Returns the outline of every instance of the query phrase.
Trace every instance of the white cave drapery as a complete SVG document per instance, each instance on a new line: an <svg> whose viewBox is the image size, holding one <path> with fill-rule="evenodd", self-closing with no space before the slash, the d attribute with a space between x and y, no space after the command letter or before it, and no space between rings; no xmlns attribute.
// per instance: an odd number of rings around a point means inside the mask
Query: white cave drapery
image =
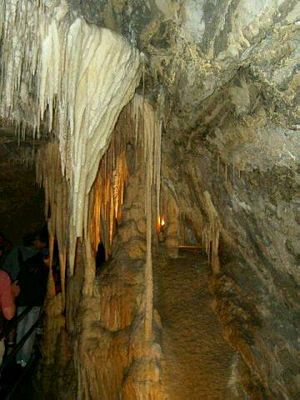
<svg viewBox="0 0 300 400"><path fill-rule="evenodd" d="M69 230L70 265L73 265L76 238L87 234L87 225L88 196L97 173L100 160L108 146L112 131L121 110L131 99L139 80L139 54L122 37L111 31L87 24L82 18L72 18L65 0L55 2L32 0L0 0L1 58L2 66L0 86L0 115L20 123L24 122L32 127L38 134L42 124L55 133L59 142L62 170L69 184L70 215L71 219Z"/></svg>

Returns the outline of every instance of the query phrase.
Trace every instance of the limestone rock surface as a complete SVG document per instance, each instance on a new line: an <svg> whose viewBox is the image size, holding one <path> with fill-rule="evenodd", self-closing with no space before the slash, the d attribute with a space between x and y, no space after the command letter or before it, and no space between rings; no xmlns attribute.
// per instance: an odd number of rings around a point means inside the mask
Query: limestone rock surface
<svg viewBox="0 0 300 400"><path fill-rule="evenodd" d="M83 3L73 0L74 9L92 22L109 27L123 34L145 54L145 94L157 107L164 119L163 146L163 180L178 209L178 215L185 214L185 221L192 221L192 235L196 241L202 235L200 225L210 224L204 193L209 193L218 217L220 233L220 271L213 279L212 289L216 296L216 310L224 324L225 334L242 356L256 384L248 385L248 390L254 398L295 399L299 398L299 250L297 244L300 238L299 217L299 170L300 148L299 68L300 10L298 1L288 0L191 1L88 1ZM245 386L248 381L244 372Z"/></svg>

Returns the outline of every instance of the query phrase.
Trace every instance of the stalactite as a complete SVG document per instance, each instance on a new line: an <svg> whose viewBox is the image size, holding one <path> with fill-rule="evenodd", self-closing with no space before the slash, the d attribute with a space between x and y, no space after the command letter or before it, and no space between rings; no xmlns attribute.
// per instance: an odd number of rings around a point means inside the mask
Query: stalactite
<svg viewBox="0 0 300 400"><path fill-rule="evenodd" d="M64 0L54 7L58 2L12 0L8 2L0 0L0 6L4 11L5 17L0 20L2 31L3 74L0 83L0 114L19 123L25 115L32 115L32 120L27 122L39 136L44 129L54 134L55 140L40 150L37 159L37 180L45 189L45 214L51 213L48 226L52 244L56 236L58 245L62 288L62 306L65 303L65 285L66 267L70 268L69 272L72 276L75 256L77 238L82 237L86 270L82 275L85 281L83 292L90 295L92 290L91 282L95 273L94 256L98 243L102 240L109 255L117 222L120 218L125 186L128 174L125 155L127 142L123 132L115 132L111 141L111 134L121 110L131 99L140 77L139 68L139 55L117 34L88 24L81 18L73 19ZM152 355L153 322L152 234L155 222L160 213L161 122L153 108L143 96L135 96L131 108L135 122L136 147L144 152L145 187L145 208L147 249L145 267L145 289L143 306L144 322L143 337L149 350L142 353L148 363L148 357L156 358ZM122 299L113 292L110 296L104 293L102 301L107 314L102 317L118 328L129 325L134 316L121 310L127 309ZM79 345L74 357L78 377L79 387L77 397L82 398L88 379L81 363L85 356L81 354ZM151 382L142 383L133 379L132 386L145 388L144 398L156 397L151 394ZM113 353L109 361L118 359ZM64 309L61 305L57 308L61 314ZM153 362L148 369L156 369ZM19 90L23 87L22 98Z"/></svg>
<svg viewBox="0 0 300 400"><path fill-rule="evenodd" d="M154 219L155 223L160 214L160 203L161 161L161 136L162 124L152 107L142 96L135 95L133 102L133 113L136 121L142 119L143 123L143 136L142 136L144 152L145 178L146 185L145 196L146 230L146 236L147 246L145 272L145 340L149 342L152 338L153 306L153 287L152 264L152 244L153 220L152 216L153 208L153 193L156 193L156 214Z"/></svg>
<svg viewBox="0 0 300 400"><path fill-rule="evenodd" d="M228 180L228 165L225 161L224 171L225 179L226 184Z"/></svg>
<svg viewBox="0 0 300 400"><path fill-rule="evenodd" d="M66 250L63 250L59 252L59 256L60 274L60 279L62 294L62 308L65 309L65 302L66 284Z"/></svg>
<svg viewBox="0 0 300 400"><path fill-rule="evenodd" d="M123 127L122 132L115 132L110 145L101 162L95 183L93 187L92 196L93 200L89 220L91 240L95 252L100 241L102 241L106 250L107 257L111 252L111 246L116 226L116 222L120 220L121 214L121 207L123 203L124 191L128 175L126 160L126 147L128 139L134 133L136 146L143 150L145 165L145 173L147 170L146 191L149 187L149 192L145 199L146 203L146 215L148 215L149 227L147 239L149 246L147 259L149 263L149 255L151 252L151 237L150 233L153 229L149 211L152 207L152 197L153 189L156 194L156 212L159 216L160 180L161 148L161 123L157 117L151 105L144 100L142 96L135 95L132 104L132 114L121 116L121 121L118 126L126 126L125 122L126 118L133 118L136 129L144 127L143 132L127 132ZM151 202L149 202L149 194L151 190ZM139 123L143 118L143 124ZM122 118L124 118L124 123L122 123ZM140 134L141 138L137 139Z"/></svg>
<svg viewBox="0 0 300 400"><path fill-rule="evenodd" d="M135 123L132 111L135 103L137 112L136 117L143 121L139 126L138 153L146 156L146 160L142 157L138 160L147 178L145 182L145 193L147 224L147 255L145 275L146 281L146 288L143 299L139 299L137 307L145 319L145 326L141 324L130 340L130 350L127 355L122 342L122 355L124 359L120 360L120 367L115 366L121 357L115 342L107 349L104 344L101 353L101 359L106 361L106 366L97 373L97 380L102 383L104 388L110 388L116 378L113 394L122 385L123 373L122 366L132 364L136 358L142 358L149 373L149 382L141 383L139 374L131 376L124 388L124 398L130 399L132 393L148 398L148 393L159 393L158 380L152 381L153 371L157 371L156 362L158 358L153 352L152 344L153 336L152 328L153 308L153 289L151 255L153 227L155 218L151 222L152 216L158 208L155 203L160 198L156 194L156 188L160 183L160 166L154 163L160 163L160 158L161 126L156 113L148 102L137 96L129 106L125 108L120 116L117 126L113 134L110 145L101 161L95 182L89 196L89 210L87 218L89 229L85 236L82 247L85 251L85 271L82 275L84 280L83 293L90 295L95 287L93 284L95 271L93 262L98 243L102 240L108 253L111 251L111 243L116 230L116 221L120 221L124 194L128 173L125 154L128 142L133 143L135 134L127 120ZM69 186L62 174L58 143L50 143L39 152L37 163L37 175L44 185L46 194L46 211L51 204L50 230L55 231L59 245L62 287L64 287L65 271L65 256L64 252L68 244L68 235L65 233L68 229L67 219L62 218L63 207L68 207ZM131 291L126 283L124 275L120 273L120 279L108 285L101 290L97 309L104 327L115 332L128 328L133 322L136 317L136 293ZM79 397L87 392L90 379L87 375L86 367L92 356L83 354L80 345L75 357L75 363L80 381ZM107 364L114 372L112 377L107 376ZM139 346L133 346L131 340L140 342ZM64 292L61 299L64 305ZM156 394L153 398L161 398ZM149 362L149 357L155 361ZM87 247L90 242L92 247ZM70 300L68 296L68 305Z"/></svg>
<svg viewBox="0 0 300 400"><path fill-rule="evenodd" d="M203 230L202 234L202 238L208 258L208 260L212 267L212 269L215 274L219 273L220 269L219 254L219 240L221 228L221 224L216 210L212 202L209 192L205 191L204 194L204 199L206 207L205 209L207 213L208 217L208 223Z"/></svg>
<svg viewBox="0 0 300 400"><path fill-rule="evenodd" d="M51 272L49 273L48 280L47 297L51 299L52 298L54 298L56 294L55 289L55 285L54 278L52 273L53 259L54 248L55 238L53 234L50 234L49 237L49 246L50 266L50 270Z"/></svg>
<svg viewBox="0 0 300 400"><path fill-rule="evenodd" d="M77 237L82 237L87 230L88 195L96 177L100 160L108 146L112 131L121 110L130 100L139 81L139 54L128 45L122 37L108 30L87 24L82 18L71 19L66 1L52 3L36 0L30 1L12 0L8 2L0 0L0 7L4 12L1 18L2 33L2 62L3 66L0 85L0 115L21 122L24 115L32 115L31 127L39 133L43 123L50 132L55 124L55 133L59 142L62 171L69 183L70 218L68 248L71 273L73 269ZM25 91L20 97L22 83Z"/></svg>
<svg viewBox="0 0 300 400"><path fill-rule="evenodd" d="M153 279L152 256L152 183L153 175L152 177L153 155L153 143L152 138L147 137L148 141L150 138L150 142L147 143L148 147L145 165L146 165L146 232L147 250L146 254L145 277L145 337L146 341L150 341L152 338L153 307ZM145 129L145 137L148 133ZM150 135L153 132L149 131Z"/></svg>
<svg viewBox="0 0 300 400"><path fill-rule="evenodd" d="M65 275L68 232L68 222L67 218L68 212L68 186L66 181L61 172L61 162L60 158L59 147L57 143L50 143L39 150L36 161L36 174L39 185L44 187L45 193L45 214L48 221L48 228L50 239L50 263L52 266L54 243L54 239L57 239L59 254L62 294L63 304L65 297ZM48 292L51 298L55 295L54 282L51 282L51 275L50 279ZM50 219L48 215L50 209Z"/></svg>
<svg viewBox="0 0 300 400"><path fill-rule="evenodd" d="M117 131L113 137L112 141L101 162L95 183L91 195L92 198L90 216L89 221L91 242L94 252L96 253L98 244L102 241L106 251L106 258L111 254L111 248L117 222L121 219L121 209L124 198L124 189L128 175L126 156L127 134L120 135Z"/></svg>
<svg viewBox="0 0 300 400"><path fill-rule="evenodd" d="M120 220L125 186L128 175L125 155L128 142L135 143L138 164L142 169L145 179L145 218L147 223L146 230L145 291L138 307L144 318L143 324L138 327L130 339L130 349L127 358L119 360L124 351L117 352L118 346L115 338L112 346L108 348L104 346L100 358L105 360L106 365L111 365L114 372L111 376L107 377L107 368L99 370L98 382L106 382L104 386L108 391L107 398L114 398L110 391L114 393L121 384L124 388L124 398L130 399L134 396L146 398L160 398L159 380L154 380L153 376L158 370L156 366L157 356L152 347L154 338L152 325L153 315L152 241L152 235L155 231L156 213L159 213L159 198L161 150L161 131L162 125L156 113L150 104L141 96L136 95L131 104L121 115L109 147L101 161L96 180L91 193L91 208L89 214L91 241L96 252L98 242L103 241L106 250L109 254L111 247L111 242L115 232L116 222ZM132 324L136 316L136 299L130 297L135 295L128 287L125 277L121 274L120 278L101 288L99 312L103 326L110 331L121 332ZM134 364L136 359L140 360L144 363L147 374L145 383L140 381L141 377L138 370L133 366L126 384L122 384L123 377L122 366ZM90 380L83 367L82 372L82 384L86 385ZM127 120L131 120L134 127L138 126L138 133L128 125ZM86 362L90 362L90 355Z"/></svg>

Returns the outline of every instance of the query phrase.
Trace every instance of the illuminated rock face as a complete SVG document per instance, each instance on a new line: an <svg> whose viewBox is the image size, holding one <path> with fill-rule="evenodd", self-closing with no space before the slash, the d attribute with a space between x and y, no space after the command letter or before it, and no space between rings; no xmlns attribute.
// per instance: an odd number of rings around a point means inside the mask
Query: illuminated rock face
<svg viewBox="0 0 300 400"><path fill-rule="evenodd" d="M63 5L54 14L52 6L57 2L46 2L51 14L47 23L40 22L39 26L48 26L47 32L41 32L42 64L34 63L35 53L29 55L31 71L41 66L43 80L37 82L38 112L28 112L27 96L29 79L22 86L16 81L1 81L5 91L5 103L1 102L1 112L6 115L11 104L21 103L15 118L37 125L30 117L41 115L57 90L62 101L60 146L63 164L74 192L71 204L83 204L79 192L84 194L90 186L109 137L102 144L101 127L112 128L119 112L110 117L108 125L98 123L102 108L98 101L111 92L97 92L98 87L89 86L87 77L95 73L93 67L99 60L78 57L77 48L84 52L101 36L95 27L90 27L81 18L121 34L132 44L145 54L144 81L140 92L150 99L163 123L162 144L162 203L166 220L164 246L173 257L177 254L176 248L184 239L193 244L203 241L212 266L211 289L215 296L214 307L222 322L225 336L242 358L236 375L253 399L298 399L300 390L299 349L299 237L300 233L299 194L300 124L299 101L299 31L300 9L298 0L179 1L101 0L71 0L71 7L79 19L72 19ZM125 195L124 218L112 247L115 259L103 272L103 280L92 284L93 272L86 273L86 258L77 256L77 272L69 282L66 295L68 332L75 337L74 356L80 389L86 398L116 398L118 392L128 399L147 398L147 389L138 386L148 376L154 400L165 394L160 385L156 367L161 359L158 345L140 348L143 328L138 323L144 309L144 265L146 251L143 177L128 179L129 188ZM62 86L49 78L59 75L60 66L49 61L61 54L56 45L62 31L72 33L72 39L65 48L65 55L75 57L76 63L64 70L69 78ZM85 127L84 143L74 142L79 122ZM82 94L86 91L96 94L93 105L81 102ZM15 47L14 64L6 63L8 73L22 58ZM81 167L85 156L93 162L90 172ZM119 111L130 98L124 87L123 100L119 102ZM86 115L95 111L95 124L87 124ZM95 157L90 133L101 148ZM97 367L105 359L113 373L109 375L106 369ZM65 107L72 107L66 114L74 116L69 122L64 119ZM65 128L69 123L74 136L64 136ZM137 360L151 360L138 369ZM126 151L133 150L133 141L128 141ZM12 26L2 33L9 34L16 28ZM136 56L132 51L130 58L135 66ZM86 252L84 244L77 251L81 254ZM117 37L110 32L101 31L103 35ZM132 77L132 95L137 82ZM74 92L75 86L81 95L76 99ZM0 12L0 29L5 23ZM84 180L84 191L77 191ZM132 154L128 158L132 163L136 156ZM86 76L84 65L91 68ZM18 93L18 102L12 95Z"/></svg>
<svg viewBox="0 0 300 400"><path fill-rule="evenodd" d="M300 17L298 0L255 0L240 0L233 2L229 0L213 0L155 1L150 2L133 0L126 1L91 0L83 3L77 0L72 0L72 6L89 20L111 28L121 33L140 48L147 55L152 78L148 80L152 96L159 93L162 85L167 98L166 106L171 107L173 112L169 127L192 130L203 123L202 111L205 105L204 100L233 77L240 68L252 67L253 56L261 64L255 71L256 81L279 90L278 97L287 89L282 81L290 80L291 76L288 70L292 71L297 63L297 50L296 41L289 47L289 38L284 38L287 32L297 31L297 22ZM280 53L291 59L287 66L282 65L278 68L286 71L282 74L274 72L278 67L276 61L281 59ZM290 87L295 97L294 83ZM275 45L277 35L280 45ZM269 53L265 52L269 46Z"/></svg>
<svg viewBox="0 0 300 400"><path fill-rule="evenodd" d="M153 4L149 13L139 12L131 1L132 35L149 57L149 77L147 81L149 94L157 98L158 106L165 115L162 150L163 178L166 190L177 206L177 214L184 213L183 219L190 222L195 238L203 235L213 248L219 243L219 266L214 262L215 277L211 281L216 297L216 310L224 324L224 333L242 356L247 366L241 370L242 380L253 398L297 398L299 391L298 314L297 285L299 285L299 192L299 73L297 65L299 58L299 6L297 2L260 2L238 1L233 5L224 1L215 6L210 2L186 2L179 9L174 2L156 2L158 11ZM123 32L127 29L115 5L103 2L103 10L114 10L116 27ZM190 25L196 16L186 12L193 7L198 9L197 14L202 23L195 32ZM138 24L143 18L148 20L143 24ZM210 203L204 192L210 193ZM158 21L160 15L166 16Z"/></svg>
<svg viewBox="0 0 300 400"><path fill-rule="evenodd" d="M162 1L146 2L101 1L80 3L74 0L72 5L89 20L109 27L123 34L143 51L148 59L145 86L146 94L157 100L157 106L164 118L163 145L163 179L168 193L172 226L167 227L173 244L178 242L175 237L181 227L175 223L181 212L192 227L193 237L200 239L202 233L215 244L216 233L219 235L220 271L212 281L216 297L216 310L224 324L226 336L242 355L247 367L241 368L242 379L254 398L297 399L299 388L297 316L300 310L297 296L299 253L297 243L299 236L299 130L299 72L297 67L299 58L299 5L297 1L222 1L186 1L180 2ZM213 208L208 206L205 190L209 194ZM247 381L249 370L253 376Z"/></svg>
<svg viewBox="0 0 300 400"><path fill-rule="evenodd" d="M62 173L69 183L70 220L69 227L69 250L70 266L74 264L76 238L82 236L87 230L87 222L88 196L97 174L100 160L108 146L112 131L121 110L129 102L139 81L139 55L122 37L109 30L89 25L81 18L72 19L66 2L12 1L1 1L2 51L3 70L1 84L1 111L2 117L10 118L19 123L23 120L35 131L39 132L42 120L50 132L54 131L59 143Z"/></svg>

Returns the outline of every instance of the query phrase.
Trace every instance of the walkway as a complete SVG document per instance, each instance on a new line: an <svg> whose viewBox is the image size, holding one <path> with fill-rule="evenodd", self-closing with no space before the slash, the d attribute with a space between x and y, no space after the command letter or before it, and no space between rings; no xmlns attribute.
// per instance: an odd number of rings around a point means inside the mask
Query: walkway
<svg viewBox="0 0 300 400"><path fill-rule="evenodd" d="M230 378L234 353L222 337L219 322L210 307L211 298L208 289L208 269L206 259L198 254L184 251L178 259L154 259L155 302L162 321L163 328L162 349L164 358L163 363L163 383L166 388L170 400L226 400L237 399L228 388L228 382Z"/></svg>

